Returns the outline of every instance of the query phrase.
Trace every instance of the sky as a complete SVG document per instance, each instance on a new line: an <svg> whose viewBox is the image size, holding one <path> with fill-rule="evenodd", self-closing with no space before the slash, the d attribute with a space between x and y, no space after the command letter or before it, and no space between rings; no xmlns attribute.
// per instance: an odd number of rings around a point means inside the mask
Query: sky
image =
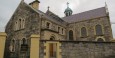
<svg viewBox="0 0 115 58"><path fill-rule="evenodd" d="M115 23L115 15L114 17L115 13L115 0L39 0L40 2L40 6L39 6L40 8L38 9L44 12L46 12L48 8L48 6L50 7L50 11L51 11L61 17L64 17L64 10L66 9L67 5L66 5L68 1L69 3L69 5L72 10L73 10L73 14L75 14L86 11L102 7L106 6L105 5L105 1L106 3L107 4L110 15L110 19L111 23L112 25L111 25L114 38L115 38L115 24L113 24L112 23ZM5 26L11 17L15 10L19 4L21 0L0 0L0 32L4 32L5 28ZM33 1L35 0L24 0L24 2L26 2L28 4Z"/></svg>

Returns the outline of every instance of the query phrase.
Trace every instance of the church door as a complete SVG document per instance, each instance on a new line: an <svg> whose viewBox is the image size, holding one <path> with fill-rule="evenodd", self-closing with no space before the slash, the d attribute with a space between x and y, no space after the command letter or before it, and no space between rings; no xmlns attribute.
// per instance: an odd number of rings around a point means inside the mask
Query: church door
<svg viewBox="0 0 115 58"><path fill-rule="evenodd" d="M56 44L54 43L50 43L49 46L49 58L56 58L56 52L57 48L56 50Z"/></svg>

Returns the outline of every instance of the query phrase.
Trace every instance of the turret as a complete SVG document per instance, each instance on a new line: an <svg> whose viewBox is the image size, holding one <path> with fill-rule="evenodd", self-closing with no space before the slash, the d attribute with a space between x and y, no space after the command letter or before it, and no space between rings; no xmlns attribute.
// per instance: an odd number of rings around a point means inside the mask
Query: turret
<svg viewBox="0 0 115 58"><path fill-rule="evenodd" d="M67 1L67 7L64 12L65 14L65 16L69 16L72 15L73 11L69 8L69 3Z"/></svg>

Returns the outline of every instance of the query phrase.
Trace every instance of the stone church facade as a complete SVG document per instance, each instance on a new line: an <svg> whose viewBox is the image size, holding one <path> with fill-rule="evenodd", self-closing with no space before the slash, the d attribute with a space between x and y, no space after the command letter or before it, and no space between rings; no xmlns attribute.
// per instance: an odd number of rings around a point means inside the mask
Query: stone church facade
<svg viewBox="0 0 115 58"><path fill-rule="evenodd" d="M65 13L65 17L61 18L59 17L48 9L46 13L43 12L39 10L39 3L41 3L37 0L34 1L29 4L29 5L27 4L22 0L14 13L8 23L7 23L5 32L7 33L7 36L5 50L4 58L30 58L30 47L32 43L31 42L31 35L34 34L39 34L40 36L40 58L46 58L48 57L46 57L42 55L47 55L47 53L44 53L44 48L48 48L46 47L43 48L43 47L47 41L50 41L55 44L50 44L49 48L49 54L48 58L58 58L58 57L55 56L58 55L53 52L55 51L56 53L57 49L56 46L59 46L53 42L58 42L62 43L60 49L62 49L63 52L60 52L63 54L62 57L63 58L67 58L67 52L64 51L64 49L67 50L66 42L68 43L69 41L70 45L68 47L72 45L78 44L74 42L82 42L83 40L83 43L86 42L84 43L91 42L85 45L91 44L92 46L92 42L111 42L111 41L113 38L111 26L108 9L107 10L107 6L96 9L80 13L72 15L73 11L70 9L68 4L67 8L64 13ZM97 45L95 43L93 47ZM113 49L113 54L115 50ZM110 46L112 47L114 44ZM78 58L82 58L84 57L80 57ZM66 55L66 57L64 56L63 55ZM24 47L24 48L22 47L23 45ZM76 52L75 52L76 54L78 53ZM70 54L69 58L71 56ZM70 43L73 42L72 44ZM78 46L80 45L79 43ZM74 48L73 45L72 47ZM71 57L74 58L76 57ZM83 45L82 43L81 45ZM105 43L104 45L106 45ZM108 44L107 46L109 46ZM101 58L101 56L99 57ZM88 56L87 58L89 58ZM74 43L76 44L73 44ZM71 48L70 49L71 51ZM25 51L27 52L24 52Z"/></svg>

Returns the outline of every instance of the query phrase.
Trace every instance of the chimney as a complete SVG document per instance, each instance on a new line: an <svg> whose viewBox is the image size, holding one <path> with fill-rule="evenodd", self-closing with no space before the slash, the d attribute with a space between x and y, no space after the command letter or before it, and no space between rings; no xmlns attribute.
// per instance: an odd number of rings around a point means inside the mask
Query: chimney
<svg viewBox="0 0 115 58"><path fill-rule="evenodd" d="M40 1L36 0L32 2L28 5L31 5L34 9L39 10L39 5Z"/></svg>

